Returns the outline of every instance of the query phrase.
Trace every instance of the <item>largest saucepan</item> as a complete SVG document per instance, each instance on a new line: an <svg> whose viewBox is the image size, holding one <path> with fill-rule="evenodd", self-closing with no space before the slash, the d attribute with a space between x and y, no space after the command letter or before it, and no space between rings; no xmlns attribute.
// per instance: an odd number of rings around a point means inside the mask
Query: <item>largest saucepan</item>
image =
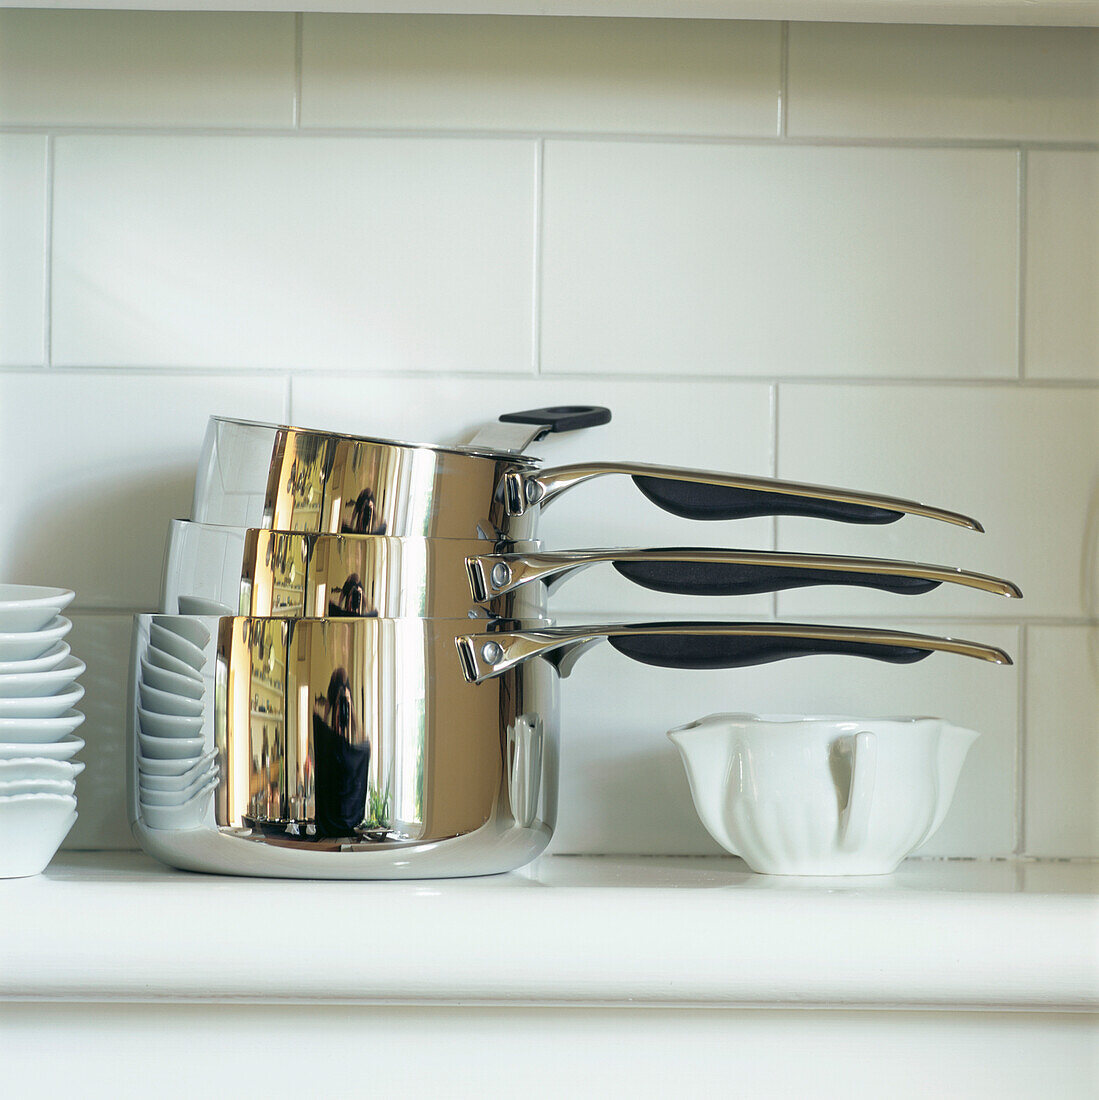
<svg viewBox="0 0 1099 1100"><path fill-rule="evenodd" d="M1009 664L1008 656L994 647L881 630L768 623L638 624L567 629L520 623L470 636L470 620L380 619L289 619L142 615L135 621L131 718L130 811L136 837L149 854L186 869L288 877L399 878L460 876L508 871L533 859L548 845L556 820L558 765L557 680L585 648L604 638L629 658L670 667L735 667L824 651L908 663L940 650Z"/></svg>
<svg viewBox="0 0 1099 1100"><path fill-rule="evenodd" d="M859 492L734 474L633 463L592 462L545 469L523 449L543 435L604 423L611 417L607 409L579 406L531 410L502 417L507 423L484 428L471 446L455 447L416 444L220 418L210 421L198 470L192 519L199 522L299 532L526 540L536 539L539 511L564 491L597 477L625 474L657 506L682 517L710 520L767 515L805 515L856 523L889 523L908 512L980 530L980 525L968 517L909 501Z"/></svg>

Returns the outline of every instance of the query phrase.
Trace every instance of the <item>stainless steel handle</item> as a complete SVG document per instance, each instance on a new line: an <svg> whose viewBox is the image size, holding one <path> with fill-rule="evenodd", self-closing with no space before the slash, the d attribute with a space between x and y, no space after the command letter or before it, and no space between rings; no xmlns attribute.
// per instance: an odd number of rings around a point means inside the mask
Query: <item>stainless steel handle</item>
<svg viewBox="0 0 1099 1100"><path fill-rule="evenodd" d="M560 627L458 636L455 640L465 680L479 684L536 657L545 657L557 667L561 676L567 676L581 654L602 640L608 640L620 653L643 663L676 668L723 668L740 667L814 653L829 653L871 657L897 663L912 663L938 650L1004 665L1013 664L1009 655L999 648L970 641L873 628L779 623L667 622L640 624L613 624L574 628Z"/></svg>
<svg viewBox="0 0 1099 1100"><path fill-rule="evenodd" d="M485 554L468 557L466 563L473 598L481 604L539 579L551 590L578 571L600 563L643 566L660 563L764 568L808 574L800 583L844 584L839 574L850 578L850 583L860 583L883 588L888 577L905 578L927 582L921 590L928 590L942 583L952 583L1012 598L1023 596L1017 586L1006 580L953 567L884 559L715 548L611 548L530 553ZM661 591L686 592L671 580L667 585L651 585ZM794 585L766 584L763 590L776 590ZM811 573L820 572L820 580L813 581Z"/></svg>
<svg viewBox="0 0 1099 1100"><path fill-rule="evenodd" d="M689 518L735 518L740 515L815 514L848 522L887 523L909 513L980 531L984 529L976 519L955 512L904 499L850 490L768 478L648 464L608 462L575 464L546 469L535 475L515 471L506 476L503 491L508 514L521 515L533 504L545 506L572 487L595 478L610 475L630 475L646 495L660 507ZM704 494L704 501L676 500L676 483L693 486ZM815 511L810 502L819 502Z"/></svg>

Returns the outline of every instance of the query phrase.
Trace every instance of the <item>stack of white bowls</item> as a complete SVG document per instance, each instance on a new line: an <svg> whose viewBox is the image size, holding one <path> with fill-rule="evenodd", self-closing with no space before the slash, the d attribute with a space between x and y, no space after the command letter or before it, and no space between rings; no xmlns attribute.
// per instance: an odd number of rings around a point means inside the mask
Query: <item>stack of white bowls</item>
<svg viewBox="0 0 1099 1100"><path fill-rule="evenodd" d="M198 828L202 823L219 776L216 751L204 752L203 709L205 648L211 637L200 622L173 616L155 617L150 627L149 645L142 658L137 679L138 755L138 796L144 822L152 828L175 829Z"/></svg>
<svg viewBox="0 0 1099 1100"><path fill-rule="evenodd" d="M0 583L0 877L24 877L42 872L77 819L75 779L84 766L71 759L85 744L74 732L85 718L76 708L85 691L76 681L86 666L72 655L64 639L73 624L60 613L75 598L71 590Z"/></svg>

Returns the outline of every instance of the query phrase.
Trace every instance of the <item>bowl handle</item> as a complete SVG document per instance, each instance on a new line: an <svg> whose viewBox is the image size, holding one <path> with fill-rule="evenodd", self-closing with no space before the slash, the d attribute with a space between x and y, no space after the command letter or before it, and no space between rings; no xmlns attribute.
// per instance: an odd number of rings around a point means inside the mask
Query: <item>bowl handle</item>
<svg viewBox="0 0 1099 1100"><path fill-rule="evenodd" d="M851 740L851 779L848 800L840 820L840 845L845 850L855 850L865 842L867 833L875 783L877 746L874 734L869 731L859 731Z"/></svg>

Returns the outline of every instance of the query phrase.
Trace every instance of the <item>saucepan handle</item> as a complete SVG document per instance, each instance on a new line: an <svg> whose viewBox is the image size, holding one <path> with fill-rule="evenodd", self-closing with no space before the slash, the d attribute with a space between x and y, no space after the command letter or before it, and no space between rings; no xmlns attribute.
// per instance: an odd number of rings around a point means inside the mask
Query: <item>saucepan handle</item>
<svg viewBox="0 0 1099 1100"><path fill-rule="evenodd" d="M507 451L520 455L533 443L549 434L569 432L607 424L613 416L607 407L584 405L544 407L504 414L498 417L497 421L486 424L469 440L467 445L498 451Z"/></svg>
<svg viewBox="0 0 1099 1100"><path fill-rule="evenodd" d="M781 515L809 516L850 523L881 524L893 522L910 513L980 531L983 527L972 517L913 501L844 489L751 476L636 463L607 463L576 464L545 469L538 473L512 472L505 478L504 499L509 512L516 516L535 503L544 506L572 487L592 479L610 475L630 476L644 495L663 510L685 518L700 520L722 520Z"/></svg>
<svg viewBox="0 0 1099 1100"><path fill-rule="evenodd" d="M682 595L722 596L756 594L817 585L844 585L866 587L901 594L921 594L948 582L1018 599L1022 593L1009 581L951 567L881 559L733 549L672 547L666 548L625 548L475 555L465 559L473 598L481 604L540 579L550 590L577 572L597 564L608 563L631 582L651 590Z"/></svg>
<svg viewBox="0 0 1099 1100"><path fill-rule="evenodd" d="M577 628L555 627L521 631L463 635L455 638L464 676L470 683L480 683L538 656L548 659L565 677L582 652L606 639L618 652L640 663L669 668L711 669L744 667L813 654L839 654L865 657L898 664L914 663L939 650L1010 666L1010 655L999 648L969 641L888 630L805 624L733 622L664 622L639 624L612 624Z"/></svg>

